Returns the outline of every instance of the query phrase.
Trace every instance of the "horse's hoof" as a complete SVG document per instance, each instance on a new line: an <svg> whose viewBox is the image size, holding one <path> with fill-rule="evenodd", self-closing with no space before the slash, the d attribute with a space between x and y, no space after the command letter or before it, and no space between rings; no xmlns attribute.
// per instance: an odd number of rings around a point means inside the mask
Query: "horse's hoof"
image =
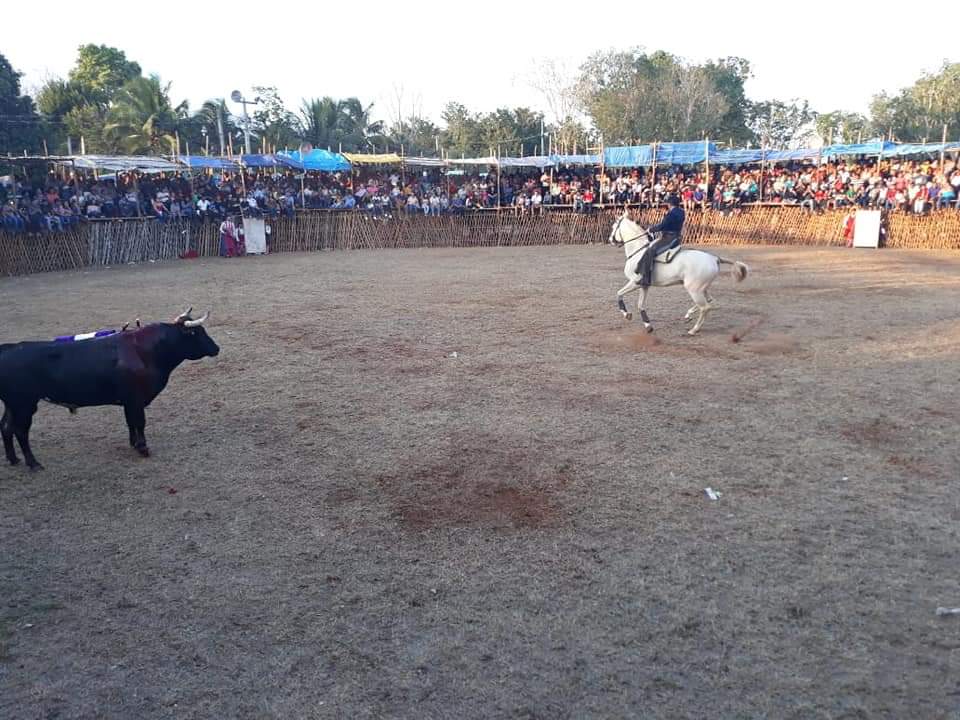
<svg viewBox="0 0 960 720"><path fill-rule="evenodd" d="M628 321L632 320L633 315L629 312L627 312L623 314L624 319Z"/></svg>
<svg viewBox="0 0 960 720"><path fill-rule="evenodd" d="M686 335L690 337L696 336L698 331L691 330L687 332Z"/></svg>
<svg viewBox="0 0 960 720"><path fill-rule="evenodd" d="M44 470L43 465L38 462L28 465L29 470L32 472L36 472Z"/></svg>
<svg viewBox="0 0 960 720"><path fill-rule="evenodd" d="M137 452L144 458L150 457L150 449L146 446L141 446L136 448Z"/></svg>
<svg viewBox="0 0 960 720"><path fill-rule="evenodd" d="M653 326L649 324L645 324L645 329L647 333L652 333L654 328L653 327Z"/></svg>

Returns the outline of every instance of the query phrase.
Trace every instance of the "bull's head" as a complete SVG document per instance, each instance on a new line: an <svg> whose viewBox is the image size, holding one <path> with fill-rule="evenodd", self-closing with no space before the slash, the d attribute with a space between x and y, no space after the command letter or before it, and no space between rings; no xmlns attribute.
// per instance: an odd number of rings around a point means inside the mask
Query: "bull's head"
<svg viewBox="0 0 960 720"><path fill-rule="evenodd" d="M184 356L188 359L197 360L206 357L213 357L219 355L219 347L210 337L203 326L210 316L209 311L197 319L193 319L190 315L192 308L190 308L175 319L174 324L179 330L183 344L182 348Z"/></svg>

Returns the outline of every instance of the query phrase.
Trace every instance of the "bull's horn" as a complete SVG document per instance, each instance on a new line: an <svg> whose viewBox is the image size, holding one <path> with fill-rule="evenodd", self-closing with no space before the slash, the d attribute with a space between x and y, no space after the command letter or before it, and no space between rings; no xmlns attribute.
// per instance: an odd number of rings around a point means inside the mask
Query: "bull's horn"
<svg viewBox="0 0 960 720"><path fill-rule="evenodd" d="M191 313L193 309L192 306L183 313L175 318L174 322L177 323L183 322L185 320L189 319Z"/></svg>
<svg viewBox="0 0 960 720"><path fill-rule="evenodd" d="M195 320L185 320L183 324L186 327L194 327L203 325L209 317L210 313L209 311L201 317Z"/></svg>

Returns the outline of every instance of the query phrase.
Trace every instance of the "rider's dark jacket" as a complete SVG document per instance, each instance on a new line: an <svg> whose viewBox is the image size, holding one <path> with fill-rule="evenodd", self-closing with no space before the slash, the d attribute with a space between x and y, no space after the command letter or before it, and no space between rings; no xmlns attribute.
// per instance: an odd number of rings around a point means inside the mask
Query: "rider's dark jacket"
<svg viewBox="0 0 960 720"><path fill-rule="evenodd" d="M672 207L661 222L649 228L649 232L654 232L675 233L675 236L680 234L685 220L685 211L680 207Z"/></svg>

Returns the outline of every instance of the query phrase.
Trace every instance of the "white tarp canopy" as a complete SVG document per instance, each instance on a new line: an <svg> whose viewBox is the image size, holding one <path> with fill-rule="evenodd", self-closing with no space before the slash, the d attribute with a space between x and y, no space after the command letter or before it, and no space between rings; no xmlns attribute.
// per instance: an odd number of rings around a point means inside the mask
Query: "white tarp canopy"
<svg viewBox="0 0 960 720"><path fill-rule="evenodd" d="M182 169L180 165L165 159L157 157L137 156L77 155L70 158L77 168L111 172L119 172L138 171L147 173L168 172L176 172Z"/></svg>
<svg viewBox="0 0 960 720"><path fill-rule="evenodd" d="M409 166L434 167L443 167L447 164L445 160L437 158L411 157L403 157L402 159L403 163Z"/></svg>
<svg viewBox="0 0 960 720"><path fill-rule="evenodd" d="M465 158L448 158L447 163L455 165L498 165L498 159L492 155L487 157Z"/></svg>

